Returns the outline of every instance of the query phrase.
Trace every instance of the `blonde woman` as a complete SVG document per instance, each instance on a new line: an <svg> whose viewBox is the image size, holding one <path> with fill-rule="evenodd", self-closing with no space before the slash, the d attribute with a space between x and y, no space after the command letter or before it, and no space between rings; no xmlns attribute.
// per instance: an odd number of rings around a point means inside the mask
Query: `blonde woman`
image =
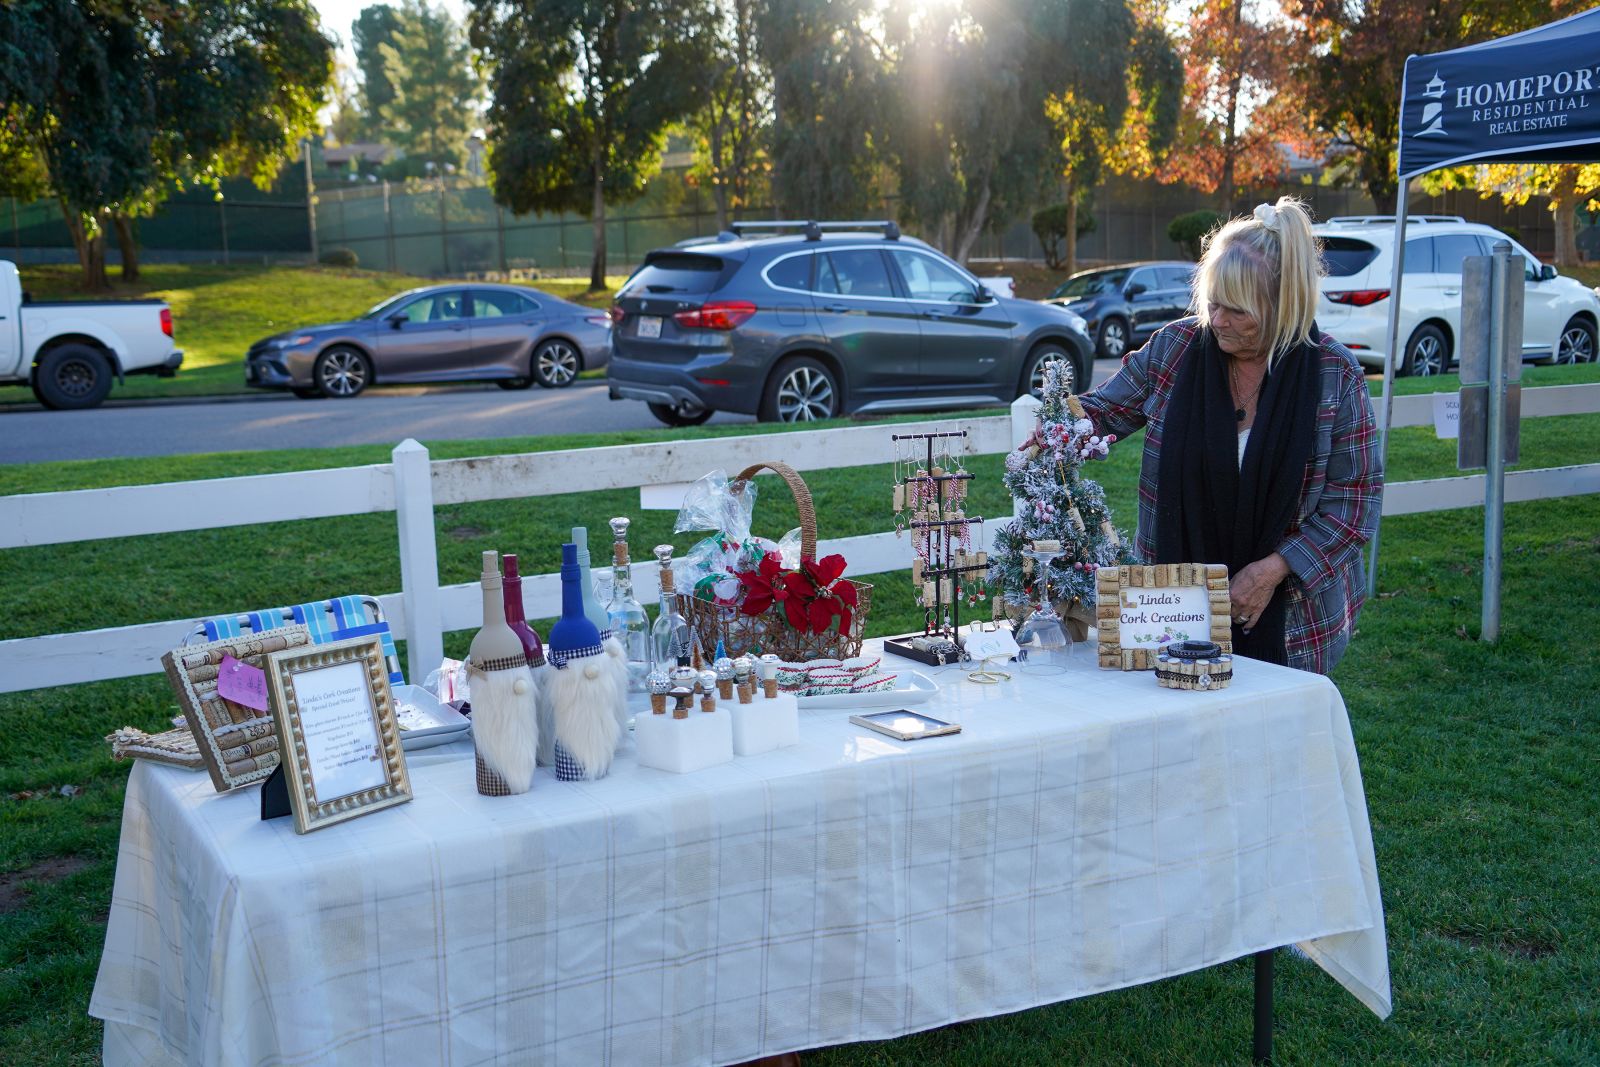
<svg viewBox="0 0 1600 1067"><path fill-rule="evenodd" d="M1319 255L1309 216L1300 201L1286 197L1229 222L1208 238L1193 289L1193 315L1161 329L1102 386L1081 399L1100 434L1145 430L1136 551L1147 562L1223 562L1230 567L1235 653L1325 674L1344 653L1363 597L1362 550L1378 522L1382 485L1374 418L1363 373L1350 351L1317 330L1313 318L1318 295Z"/></svg>

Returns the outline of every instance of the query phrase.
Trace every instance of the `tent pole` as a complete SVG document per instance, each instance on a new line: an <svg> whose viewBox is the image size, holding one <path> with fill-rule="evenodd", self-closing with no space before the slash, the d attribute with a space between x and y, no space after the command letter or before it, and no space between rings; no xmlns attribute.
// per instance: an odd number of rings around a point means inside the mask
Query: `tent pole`
<svg viewBox="0 0 1600 1067"><path fill-rule="evenodd" d="M1401 177L1397 194L1397 212L1395 217L1394 250L1387 335L1389 343L1383 367L1383 387L1380 399L1378 454L1380 466L1386 465L1386 450L1392 411L1392 393L1395 361L1399 352L1399 313L1405 252L1405 230L1408 207L1408 179ZM1369 597L1376 595L1381 513L1370 544L1367 580L1367 593Z"/></svg>

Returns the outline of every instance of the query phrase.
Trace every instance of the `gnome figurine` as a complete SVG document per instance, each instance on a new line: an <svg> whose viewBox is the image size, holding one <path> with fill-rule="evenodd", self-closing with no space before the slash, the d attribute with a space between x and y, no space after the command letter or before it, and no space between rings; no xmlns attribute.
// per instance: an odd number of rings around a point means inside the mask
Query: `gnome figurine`
<svg viewBox="0 0 1600 1067"><path fill-rule="evenodd" d="M584 615L577 547L570 542L562 546L562 615L551 629L546 647L548 663L554 668L543 690L554 725L554 762L558 780L569 781L600 779L607 774L623 730L615 709L626 699L626 668L619 671L613 666L619 661L604 650L598 628Z"/></svg>
<svg viewBox="0 0 1600 1067"><path fill-rule="evenodd" d="M498 796L526 793L532 786L538 745L537 690L521 640L507 623L498 554L492 550L482 553L483 626L472 641L467 665L470 676L478 791L483 795Z"/></svg>
<svg viewBox="0 0 1600 1067"><path fill-rule="evenodd" d="M580 573L580 592L583 598L582 613L599 631L600 643L605 655L604 669L618 673L620 677L619 697L611 710L617 719L620 730L618 743L626 731L630 715L627 704L627 696L629 679L626 651L611 629L609 618L594 593L590 554L586 527L573 527L571 531Z"/></svg>

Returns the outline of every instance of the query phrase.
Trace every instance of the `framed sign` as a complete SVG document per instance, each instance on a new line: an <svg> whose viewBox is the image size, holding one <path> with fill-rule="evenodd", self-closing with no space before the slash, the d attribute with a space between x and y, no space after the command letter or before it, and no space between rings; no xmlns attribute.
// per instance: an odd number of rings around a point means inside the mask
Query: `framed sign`
<svg viewBox="0 0 1600 1067"><path fill-rule="evenodd" d="M1098 659L1101 669L1153 670L1160 647L1171 642L1191 640L1216 642L1225 653L1231 653L1231 607L1227 566L1218 564L1189 563L1103 567L1097 573L1097 601Z"/></svg>
<svg viewBox="0 0 1600 1067"><path fill-rule="evenodd" d="M309 631L303 626L292 626L177 648L160 657L200 756L218 793L265 780L278 765L278 740L267 700L263 667L267 656L275 652L309 647Z"/></svg>
<svg viewBox="0 0 1600 1067"><path fill-rule="evenodd" d="M297 833L305 833L409 801L412 797L385 657L378 637L367 636L271 654L266 664L269 699L278 734L289 799Z"/></svg>

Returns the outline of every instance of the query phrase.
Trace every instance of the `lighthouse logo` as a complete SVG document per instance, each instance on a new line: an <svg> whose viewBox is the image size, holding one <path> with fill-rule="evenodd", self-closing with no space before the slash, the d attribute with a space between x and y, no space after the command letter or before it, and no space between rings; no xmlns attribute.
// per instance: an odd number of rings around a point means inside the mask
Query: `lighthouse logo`
<svg viewBox="0 0 1600 1067"><path fill-rule="evenodd" d="M1422 127L1414 136L1446 136L1442 123L1443 117L1443 99L1445 95L1445 84L1436 71L1432 79L1427 83L1421 95L1426 102L1421 119Z"/></svg>

